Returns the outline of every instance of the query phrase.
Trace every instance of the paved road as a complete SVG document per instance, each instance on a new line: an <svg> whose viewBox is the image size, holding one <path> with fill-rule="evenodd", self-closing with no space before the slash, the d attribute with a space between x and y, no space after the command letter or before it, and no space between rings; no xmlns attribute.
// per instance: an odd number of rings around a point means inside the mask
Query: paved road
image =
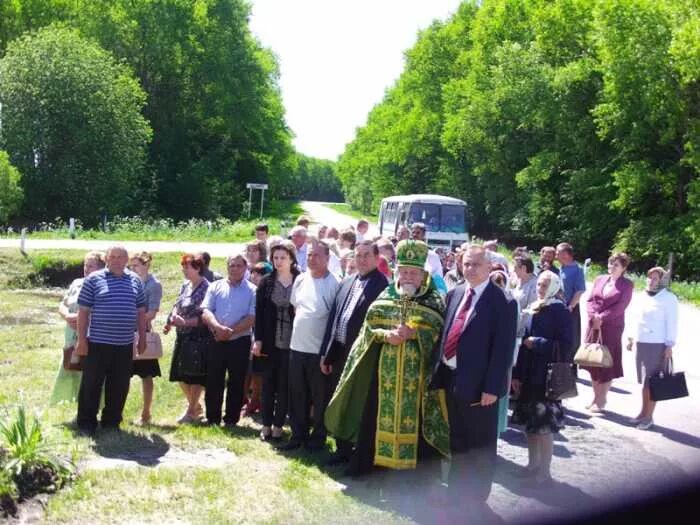
<svg viewBox="0 0 700 525"><path fill-rule="evenodd" d="M639 408L640 388L636 381L633 353L625 351L623 361L625 376L615 381L609 400L607 416L590 417L583 406L592 398L587 372L580 372L579 397L566 401L567 427L556 439L552 471L557 483L552 489L534 491L513 476L518 466L527 462L526 446L523 434L510 428L499 442L499 470L489 504L498 516L508 522L519 523L538 516L563 517L570 513L590 511L632 497L646 497L700 474L700 420L698 408L700 397L700 354L697 343L700 330L700 309L682 303L679 314L679 335L675 355L676 368L686 372L690 396L683 399L659 403L653 431L640 431L628 424L627 418L636 415ZM425 503L425 493L417 493L410 480L401 473L391 473L387 484L378 477L371 477L366 481L348 481L348 492L371 505L395 511L420 523L433 523L439 509ZM239 249L241 245L220 243L126 242L127 249L146 249L152 251L208 251L215 256L225 256ZM26 246L30 249L104 249L114 241L30 240ZM305 202L304 207L313 220L338 227L354 224L356 220L324 207L321 203ZM0 247L18 247L18 240L0 240ZM633 324L634 310L629 309L627 325Z"/></svg>

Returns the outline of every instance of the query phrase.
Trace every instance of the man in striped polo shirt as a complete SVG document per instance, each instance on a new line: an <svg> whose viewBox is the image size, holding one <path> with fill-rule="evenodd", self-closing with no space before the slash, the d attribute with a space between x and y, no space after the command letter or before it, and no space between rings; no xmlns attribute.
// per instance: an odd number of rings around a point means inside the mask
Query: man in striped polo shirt
<svg viewBox="0 0 700 525"><path fill-rule="evenodd" d="M129 389L133 356L134 332L138 330L139 340L137 352L142 353L145 349L145 298L142 283L136 274L126 269L128 258L127 251L121 245L108 248L106 259L106 268L91 273L85 280L78 299L79 309L77 325L78 339L76 347L77 354L82 356L83 372L79 391L77 424L81 432L94 435L97 425L97 415L103 384L105 392L101 421L102 428L118 428Z"/></svg>

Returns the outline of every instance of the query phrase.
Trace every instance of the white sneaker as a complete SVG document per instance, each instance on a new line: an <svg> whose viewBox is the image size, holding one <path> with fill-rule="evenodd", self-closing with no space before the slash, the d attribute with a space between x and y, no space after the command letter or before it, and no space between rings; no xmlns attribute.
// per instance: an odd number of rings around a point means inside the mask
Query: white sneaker
<svg viewBox="0 0 700 525"><path fill-rule="evenodd" d="M640 430L648 430L653 427L653 420L650 418L642 421L638 424L636 428Z"/></svg>
<svg viewBox="0 0 700 525"><path fill-rule="evenodd" d="M191 423L195 420L189 414L185 413L177 420L178 425L179 424L186 424Z"/></svg>
<svg viewBox="0 0 700 525"><path fill-rule="evenodd" d="M640 416L638 417L630 418L629 422L631 425L635 425L635 426L644 421L645 421L646 418Z"/></svg>

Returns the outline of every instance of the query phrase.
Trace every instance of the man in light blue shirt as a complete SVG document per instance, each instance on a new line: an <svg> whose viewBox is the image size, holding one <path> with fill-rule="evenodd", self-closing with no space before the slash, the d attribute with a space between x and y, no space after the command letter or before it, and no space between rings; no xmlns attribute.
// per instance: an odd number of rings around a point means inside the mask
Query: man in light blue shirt
<svg viewBox="0 0 700 525"><path fill-rule="evenodd" d="M212 330L215 340L208 350L205 400L207 421L211 425L218 425L222 418L222 404L226 388L226 408L223 420L226 426L235 426L238 422L243 399L243 390L251 346L252 327L255 319L255 286L245 278L248 260L242 255L235 255L227 259L228 278L219 280L210 284L201 306L203 310L202 319Z"/></svg>
<svg viewBox="0 0 700 525"><path fill-rule="evenodd" d="M581 344L581 318L579 302L583 293L586 289L585 276L582 268L574 259L573 247L568 243L560 243L556 249L556 257L560 264L560 276L566 305L572 315L573 329L572 347L570 352L574 353Z"/></svg>

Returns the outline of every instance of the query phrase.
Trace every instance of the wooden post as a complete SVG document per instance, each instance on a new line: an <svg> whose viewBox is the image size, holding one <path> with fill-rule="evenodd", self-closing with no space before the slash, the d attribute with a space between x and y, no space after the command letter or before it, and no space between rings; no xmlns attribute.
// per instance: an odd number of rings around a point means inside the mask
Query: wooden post
<svg viewBox="0 0 700 525"><path fill-rule="evenodd" d="M21 229L20 247L20 251L25 258L27 255L25 247L26 246L26 242L27 228L25 227Z"/></svg>

